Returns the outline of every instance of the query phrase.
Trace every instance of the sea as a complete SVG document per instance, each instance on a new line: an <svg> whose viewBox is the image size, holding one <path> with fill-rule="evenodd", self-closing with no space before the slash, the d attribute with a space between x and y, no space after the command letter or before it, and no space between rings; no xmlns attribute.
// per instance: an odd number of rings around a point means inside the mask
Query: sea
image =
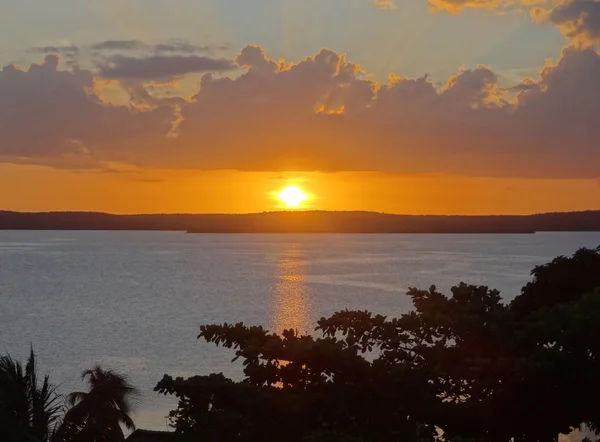
<svg viewBox="0 0 600 442"><path fill-rule="evenodd" d="M24 358L32 345L38 358L38 370L49 375L62 393L85 389L79 374L96 364L124 373L142 392L133 418L139 428L167 430L167 413L176 406L176 400L152 391L163 375L188 376L221 372L237 380L242 377L240 364L231 362L234 353L197 339L200 324L243 323L262 326L276 332L291 328L313 334L317 319L343 309L367 310L393 317L409 311L412 304L405 294L409 287L428 288L432 285L445 292L461 281L499 289L507 302L519 294L535 265L544 264L559 255L570 255L581 247L599 247L600 233L542 233L517 235L373 234L363 235L189 234L178 232L66 231L0 231L0 353L9 353L16 358Z"/></svg>

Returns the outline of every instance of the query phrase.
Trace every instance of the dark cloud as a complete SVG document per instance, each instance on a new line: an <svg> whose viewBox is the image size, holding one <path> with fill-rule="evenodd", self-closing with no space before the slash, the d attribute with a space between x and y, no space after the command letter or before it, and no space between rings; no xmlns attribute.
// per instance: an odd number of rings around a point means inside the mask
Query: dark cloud
<svg viewBox="0 0 600 442"><path fill-rule="evenodd" d="M234 60L245 69L241 75L230 77L203 75L199 89L190 101L149 97L139 81L127 89L137 106L110 106L94 94L94 72L76 69L71 72L58 71L58 57L52 56L24 71L10 65L0 72L0 160L58 167L96 167L103 162L118 162L142 168L230 169L272 171L301 170L368 170L392 173L435 173L483 176L597 178L600 167L600 55L592 49L566 48L555 65L548 65L535 77L513 88L510 98L498 83L498 75L485 65L459 71L438 88L426 76L412 79L392 75L387 83L377 84L358 65L348 61L344 55L325 49L299 62L273 61L260 47L248 46ZM135 79L178 75L208 69L205 61L190 65L180 64L181 57L150 57L151 62L122 63L120 75ZM223 66L233 67L228 60Z"/></svg>
<svg viewBox="0 0 600 442"><path fill-rule="evenodd" d="M227 49L226 45L209 46L196 44L183 39L169 39L162 41L151 43L138 40L107 40L80 47L74 45L62 46L43 46L31 48L27 52L47 55L52 54L60 55L65 66L71 68L77 66L80 59L86 64L94 65L107 75L106 78L153 79L165 79L191 72L208 72L229 70L234 67L232 61L215 58L214 53ZM146 76L144 71L158 72L160 76ZM202 53L206 57L199 57Z"/></svg>
<svg viewBox="0 0 600 442"><path fill-rule="evenodd" d="M160 54L172 53L185 54L191 54L208 53L213 51L226 49L227 47L223 45L219 46L208 46L195 44L185 40L177 39L171 39L156 43L150 43L137 40L109 40L92 44L89 49L100 52L142 52Z"/></svg>
<svg viewBox="0 0 600 442"><path fill-rule="evenodd" d="M34 53L49 54L70 54L75 55L79 52L79 48L74 45L69 45L67 46L42 46L32 48L28 51Z"/></svg>
<svg viewBox="0 0 600 442"><path fill-rule="evenodd" d="M506 89L508 91L520 92L529 90L539 88L539 84L534 80L530 78L526 78L520 83L516 85Z"/></svg>
<svg viewBox="0 0 600 442"><path fill-rule="evenodd" d="M215 49L222 49L222 47L218 48L215 48L209 46L199 45L193 44L187 41L183 40L172 40L165 42L154 45L154 51L158 53L173 53L192 54L212 52Z"/></svg>
<svg viewBox="0 0 600 442"><path fill-rule="evenodd" d="M108 58L103 61L103 65L99 66L99 75L108 79L136 79L153 80L166 79L180 76L191 73L214 72L224 72L237 68L231 60L223 59L217 59L201 56L185 56L177 55L165 56L131 57L119 55Z"/></svg>
<svg viewBox="0 0 600 442"><path fill-rule="evenodd" d="M43 46L31 48L28 52L33 53L49 55L52 54L56 55L60 55L65 66L72 68L77 64L79 52L79 48L74 45L65 45L63 46Z"/></svg>
<svg viewBox="0 0 600 442"><path fill-rule="evenodd" d="M152 46L139 40L109 40L93 44L89 47L93 50L100 51L145 51L150 49Z"/></svg>
<svg viewBox="0 0 600 442"><path fill-rule="evenodd" d="M577 43L584 46L596 45L600 44L600 1L590 0L569 0L557 4L548 10L537 8L532 11L532 15L539 21L546 21L558 26L566 37L572 39Z"/></svg>

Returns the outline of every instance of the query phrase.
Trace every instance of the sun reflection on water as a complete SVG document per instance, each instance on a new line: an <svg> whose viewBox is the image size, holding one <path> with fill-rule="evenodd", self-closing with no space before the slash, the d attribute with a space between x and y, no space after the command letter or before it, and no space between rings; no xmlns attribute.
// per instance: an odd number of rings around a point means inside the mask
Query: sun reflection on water
<svg viewBox="0 0 600 442"><path fill-rule="evenodd" d="M310 319L311 307L306 284L306 264L305 255L301 245L292 243L283 244L283 248L278 258L276 272L276 282L272 295L272 302L274 331L280 333L287 329L293 329L302 334L308 333L315 327L309 323Z"/></svg>

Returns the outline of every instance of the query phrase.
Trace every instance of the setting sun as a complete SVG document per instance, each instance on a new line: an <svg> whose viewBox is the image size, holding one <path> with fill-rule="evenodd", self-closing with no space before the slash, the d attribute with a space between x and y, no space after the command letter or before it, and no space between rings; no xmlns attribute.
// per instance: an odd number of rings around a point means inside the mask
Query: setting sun
<svg viewBox="0 0 600 442"><path fill-rule="evenodd" d="M291 207L297 207L304 201L308 198L306 194L299 188L295 186L289 186L282 190L277 196L283 201L286 206Z"/></svg>

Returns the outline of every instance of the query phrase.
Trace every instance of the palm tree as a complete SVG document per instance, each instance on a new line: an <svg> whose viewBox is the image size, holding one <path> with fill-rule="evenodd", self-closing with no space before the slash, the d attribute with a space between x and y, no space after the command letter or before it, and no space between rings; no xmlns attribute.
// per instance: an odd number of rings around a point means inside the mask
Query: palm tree
<svg viewBox="0 0 600 442"><path fill-rule="evenodd" d="M5 440L12 442L47 442L51 440L62 409L60 398L54 386L50 383L48 375L44 376L43 381L39 385L34 352L32 348L25 367L18 361L13 360L10 355L0 356L0 432Z"/></svg>
<svg viewBox="0 0 600 442"><path fill-rule="evenodd" d="M88 383L88 392L75 392L67 395L67 401L71 408L66 413L59 434L61 439L67 442L75 442L124 441L124 435L121 424L130 430L135 430L135 425L130 415L134 403L139 395L139 391L128 382L127 377L110 370L104 370L101 366L97 365L91 369L83 372L82 379Z"/></svg>

